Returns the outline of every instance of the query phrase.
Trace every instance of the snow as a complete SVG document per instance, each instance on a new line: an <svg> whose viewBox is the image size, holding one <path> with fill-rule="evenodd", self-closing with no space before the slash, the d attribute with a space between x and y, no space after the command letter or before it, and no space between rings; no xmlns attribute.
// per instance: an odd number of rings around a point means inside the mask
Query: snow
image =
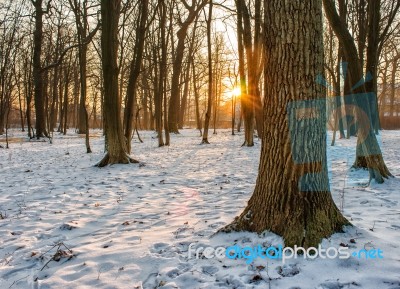
<svg viewBox="0 0 400 289"><path fill-rule="evenodd" d="M253 288L311 288L326 289L347 288L400 289L400 158L399 151L400 131L382 131L382 148L387 165L396 177L382 184L368 183L367 171L350 171L355 152L355 139L337 141L335 147L328 146L332 195L337 205L354 225L322 242L324 248L331 246L339 248L341 243L353 250L377 248L383 250L384 259L307 259L299 258L285 261L256 259L252 264L246 264L245 260L194 258L188 259L188 245L195 242L194 247L242 246L283 245L281 237L269 232L259 235L248 233L214 234L218 229L231 222L244 208L253 191L257 174L260 144L257 140L254 148L241 147L243 134L232 136L229 130L219 130L217 135L210 135L210 145L201 145L197 131L186 129L179 135L172 135L172 146L159 148L154 132L141 132L144 143L133 142L134 157L141 161L141 165L115 165L101 169L93 166L103 156L104 140L100 131L93 131L91 141L93 154L85 154L84 139L69 131L66 136L54 134L53 145L46 142L28 142L21 131L11 131L10 149L0 149L0 288ZM4 136L0 136L0 144L4 145Z"/></svg>

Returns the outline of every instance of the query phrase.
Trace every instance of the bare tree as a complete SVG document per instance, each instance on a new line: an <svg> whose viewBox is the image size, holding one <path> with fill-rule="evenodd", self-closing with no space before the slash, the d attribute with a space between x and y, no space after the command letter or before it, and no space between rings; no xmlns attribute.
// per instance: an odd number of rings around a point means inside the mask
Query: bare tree
<svg viewBox="0 0 400 289"><path fill-rule="evenodd" d="M353 167L367 167L369 170L371 179L375 179L379 183L383 183L383 179L392 176L385 164L376 136L370 123L371 116L370 109L370 103L365 101L359 97L349 96L356 105L356 110L358 121L358 135L356 159ZM363 73L354 41L348 30L337 13L335 5L332 0L323 0L326 15L333 30L343 45L343 51L349 61L348 70L351 82L355 85L353 92L354 94L361 93L365 95L366 91L364 83L356 83L363 78Z"/></svg>
<svg viewBox="0 0 400 289"><path fill-rule="evenodd" d="M211 115L213 91L213 72L212 53L211 32L212 12L213 4L210 0L208 13L206 23L207 21L207 40L208 62L208 95L206 115L205 116L204 129L202 137L202 144L209 144L208 138L208 134L209 126Z"/></svg>
<svg viewBox="0 0 400 289"><path fill-rule="evenodd" d="M148 10L149 0L144 0L140 1L139 8L140 13L138 17L136 31L136 39L134 49L133 58L130 67L130 71L127 90L125 111L124 115L124 119L125 137L127 141L127 152L130 153L131 151L131 142L133 126L134 110L134 106L136 101L137 87L137 83L141 68L143 51L145 40L147 19L148 17Z"/></svg>
<svg viewBox="0 0 400 289"><path fill-rule="evenodd" d="M175 51L174 57L173 68L173 72L171 82L171 94L169 106L168 111L168 125L169 131L175 133L179 133L178 126L179 121L180 101L180 79L185 48L185 40L189 26L191 25L196 18L198 14L210 0L193 0L190 6L185 0L180 1L187 10L188 14L185 20L180 23L180 27L176 34L178 40Z"/></svg>

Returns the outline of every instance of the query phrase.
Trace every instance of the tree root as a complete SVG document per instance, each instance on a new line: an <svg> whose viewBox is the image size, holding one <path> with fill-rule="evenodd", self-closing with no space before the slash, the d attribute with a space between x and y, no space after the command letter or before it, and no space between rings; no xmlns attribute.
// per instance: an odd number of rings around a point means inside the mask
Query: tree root
<svg viewBox="0 0 400 289"><path fill-rule="evenodd" d="M306 248L318 246L322 239L328 237L337 232L343 232L343 226L352 224L344 218L334 204L328 207L322 206L319 208L313 207L304 208L304 210L292 208L292 215L290 216L276 208L270 207L266 216L262 208L256 205L253 208L251 205L244 210L240 216L236 217L233 222L218 230L216 234L221 233L241 232L242 231L254 232L258 234L268 231L275 233L283 238L286 246L291 247L296 245ZM306 205L311 207L312 203Z"/></svg>
<svg viewBox="0 0 400 289"><path fill-rule="evenodd" d="M368 169L370 174L370 182L373 178L377 183L383 183L384 179L388 179L393 176L388 169L383 159L382 155L371 155L369 156L357 156L355 162L352 167L356 169Z"/></svg>
<svg viewBox="0 0 400 289"><path fill-rule="evenodd" d="M119 164L123 164L140 163L140 162L132 158L128 155L126 154L123 156L117 158L115 157L110 157L110 155L111 154L107 153L100 162L99 162L94 166L99 167L104 167L108 165Z"/></svg>

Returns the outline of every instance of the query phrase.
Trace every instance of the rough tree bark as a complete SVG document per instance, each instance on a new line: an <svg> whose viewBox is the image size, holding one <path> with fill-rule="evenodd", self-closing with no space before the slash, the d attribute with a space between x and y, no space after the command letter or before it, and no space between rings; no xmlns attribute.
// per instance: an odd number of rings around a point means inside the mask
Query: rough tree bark
<svg viewBox="0 0 400 289"><path fill-rule="evenodd" d="M314 81L318 75L324 73L321 0L295 0L289 1L271 0L265 3L265 40L266 54L265 71L264 130L259 172L254 192L242 214L221 231L242 230L258 232L269 230L283 236L286 246L300 245L304 247L316 246L322 239L340 230L349 223L342 215L334 203L330 194L326 162L326 135L324 111L317 104L324 105L325 89Z"/></svg>
<svg viewBox="0 0 400 289"><path fill-rule="evenodd" d="M125 164L138 162L128 156L127 151L126 140L123 134L121 119L121 108L119 94L117 57L118 59L118 23L121 6L121 0L105 0L101 2L101 11L102 27L101 42L102 64L104 83L104 110L105 132L105 136L107 143L107 152L103 159L96 165L102 167L107 165L120 163Z"/></svg>

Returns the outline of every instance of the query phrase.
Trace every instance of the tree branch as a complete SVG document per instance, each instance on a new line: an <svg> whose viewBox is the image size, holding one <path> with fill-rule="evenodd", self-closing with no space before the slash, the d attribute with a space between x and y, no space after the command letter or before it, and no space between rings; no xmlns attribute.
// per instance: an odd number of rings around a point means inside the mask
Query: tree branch
<svg viewBox="0 0 400 289"><path fill-rule="evenodd" d="M187 10L191 10L193 8L189 5L188 4L185 0L181 0L181 2L185 7Z"/></svg>
<svg viewBox="0 0 400 289"><path fill-rule="evenodd" d="M94 30L83 40L81 44L75 44L68 47L62 52L58 60L57 61L42 68L41 72L43 73L44 72L50 69L54 68L58 66L62 63L64 57L68 52L70 50L78 47L81 46L89 44L99 29L101 25L101 24L99 21L98 24Z"/></svg>

